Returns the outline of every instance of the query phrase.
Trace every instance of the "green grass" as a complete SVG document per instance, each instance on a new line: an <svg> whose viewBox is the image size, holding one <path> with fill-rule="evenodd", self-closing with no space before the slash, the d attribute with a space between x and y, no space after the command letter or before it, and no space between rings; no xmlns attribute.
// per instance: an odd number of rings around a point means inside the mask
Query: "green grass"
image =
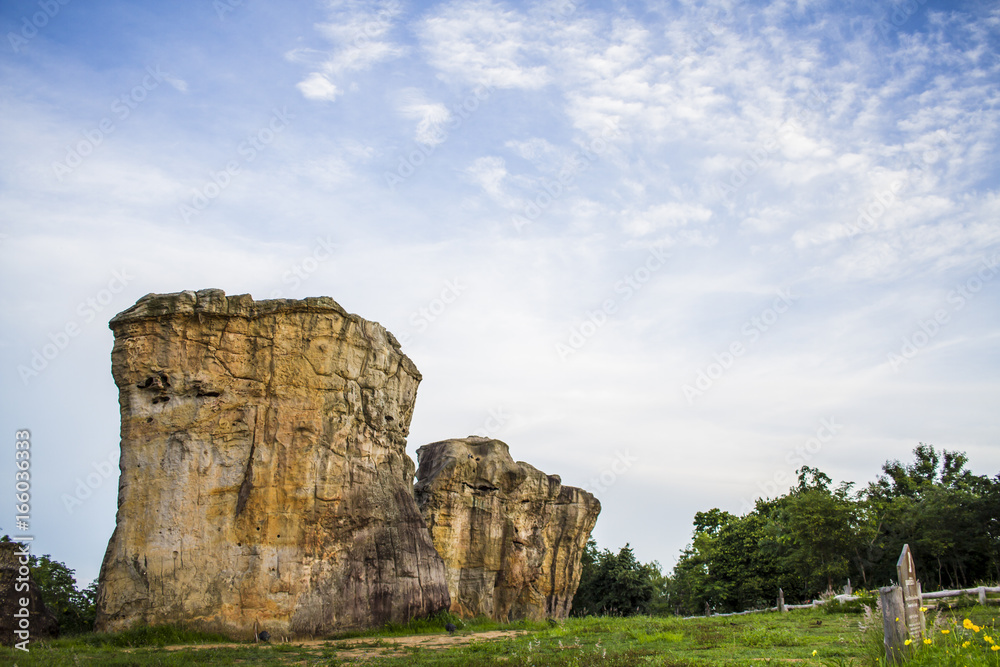
<svg viewBox="0 0 1000 667"><path fill-rule="evenodd" d="M150 665L347 665L442 667L528 666L581 667L604 664L609 667L730 665L748 667L791 661L808 667L877 665L881 644L881 627L859 630L866 617L853 613L831 614L819 609L687 620L674 617L594 617L570 620L554 625L547 623L519 623L503 625L484 619L460 622L449 615L347 636L350 647L369 650L394 650L393 655L371 656L363 662L350 663L337 658L344 645L245 644L223 648L197 648L197 644L216 643L221 638L171 628L139 629L117 635L84 635L31 645L31 653L0 648L0 665L36 666L123 665L142 667ZM942 613L934 632L936 643L917 652L912 665L999 665L993 659L1000 651L976 653L976 662L954 662L943 639L957 639L963 619L969 618L982 628L978 636L991 632L995 608L976 608ZM487 630L521 630L520 636L444 648L394 647L393 636L443 634L442 627L449 620L459 626L458 635L474 638ZM176 651L162 648L169 644L191 644Z"/></svg>

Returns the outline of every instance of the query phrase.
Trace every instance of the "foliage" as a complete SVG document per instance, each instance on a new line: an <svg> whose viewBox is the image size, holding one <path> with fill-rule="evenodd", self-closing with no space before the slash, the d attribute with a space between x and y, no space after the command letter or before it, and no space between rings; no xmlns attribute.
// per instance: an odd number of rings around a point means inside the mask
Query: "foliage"
<svg viewBox="0 0 1000 667"><path fill-rule="evenodd" d="M94 625L97 582L93 582L82 589L78 589L73 569L47 555L38 556L30 555L28 564L31 570L31 576L39 588L45 605L56 615L61 634L75 634L91 631ZM9 542L10 537L4 534L0 541Z"/></svg>
<svg viewBox="0 0 1000 667"><path fill-rule="evenodd" d="M886 462L878 479L856 492L850 482L835 487L827 474L808 466L798 469L798 484L779 498L759 500L752 511L740 517L716 508L695 514L693 538L667 580L667 591L674 613L704 614L706 605L715 613L774 606L780 587L788 603L802 602L840 587L848 578L867 589L890 584L896 579L896 562L904 544L910 544L925 589L970 587L985 581L1000 581L1000 477L975 476L967 469L967 455L920 443L914 450L913 463Z"/></svg>
<svg viewBox="0 0 1000 667"><path fill-rule="evenodd" d="M590 539L581 558L581 575L580 584L574 597L572 613L577 616L605 614L609 615L626 616L649 613L659 596L664 580L657 563L642 564L636 558L628 543L616 554L606 549L598 552L596 542Z"/></svg>

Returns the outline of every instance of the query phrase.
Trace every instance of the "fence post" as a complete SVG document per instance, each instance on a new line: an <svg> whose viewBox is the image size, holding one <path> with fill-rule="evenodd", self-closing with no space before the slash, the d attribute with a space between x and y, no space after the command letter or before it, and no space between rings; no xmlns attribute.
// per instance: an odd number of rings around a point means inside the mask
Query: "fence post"
<svg viewBox="0 0 1000 667"><path fill-rule="evenodd" d="M777 602L777 608L778 612L785 612L787 611L784 598L783 590L779 587Z"/></svg>
<svg viewBox="0 0 1000 667"><path fill-rule="evenodd" d="M887 665L902 665L906 655L905 641L907 637L907 631L905 619L905 611L902 588L895 586L879 588L883 618L884 642Z"/></svg>
<svg viewBox="0 0 1000 667"><path fill-rule="evenodd" d="M904 613L899 615L906 625L909 637L913 642L918 642L923 638L926 626L921 606L921 598L920 585L917 579L912 554L908 544L905 544L897 562L897 572L899 584L902 588L902 594L904 602Z"/></svg>
<svg viewBox="0 0 1000 667"><path fill-rule="evenodd" d="M987 603L986 589L985 586L980 586L978 589L978 594L979 604L985 606Z"/></svg>
<svg viewBox="0 0 1000 667"><path fill-rule="evenodd" d="M712 615L710 607L708 602L706 600L705 605L705 616L707 617Z"/></svg>

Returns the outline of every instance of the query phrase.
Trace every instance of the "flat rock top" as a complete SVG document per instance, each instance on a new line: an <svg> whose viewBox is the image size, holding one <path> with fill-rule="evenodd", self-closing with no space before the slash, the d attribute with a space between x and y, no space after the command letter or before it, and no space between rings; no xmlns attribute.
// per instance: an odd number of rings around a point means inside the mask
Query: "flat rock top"
<svg viewBox="0 0 1000 667"><path fill-rule="evenodd" d="M256 301L248 294L228 296L220 289L204 289L196 291L186 291L164 294L151 293L139 299L134 305L112 318L110 322L111 327L131 321L156 318L178 314L210 314L234 317L254 318L279 312L308 311L331 311L345 317L362 319L358 316L349 314L331 297L309 297L305 299L272 299Z"/></svg>
<svg viewBox="0 0 1000 667"><path fill-rule="evenodd" d="M466 438L451 439L428 444L418 448L417 453L419 465L415 490L420 494L429 492L431 488L456 484L462 482L484 483L508 493L516 489L527 490L522 485L530 480L534 486L548 487L548 493L557 497L562 492L582 501L596 504L597 500L589 492L573 487L562 486L560 475L548 475L527 463L512 459L507 444L495 439L471 436Z"/></svg>

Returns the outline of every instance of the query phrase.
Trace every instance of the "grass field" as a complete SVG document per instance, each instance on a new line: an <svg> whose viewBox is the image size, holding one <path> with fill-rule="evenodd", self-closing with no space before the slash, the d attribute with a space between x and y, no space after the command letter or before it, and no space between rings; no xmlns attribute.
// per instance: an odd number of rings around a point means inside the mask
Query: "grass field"
<svg viewBox="0 0 1000 667"><path fill-rule="evenodd" d="M557 625L522 623L499 625L485 620L465 625L452 637L443 632L444 620L426 621L345 637L301 643L235 644L224 639L160 627L115 635L87 635L32 644L29 653L6 648L0 649L0 665L32 666L125 665L392 665L443 666L528 665L629 667L635 665L756 665L782 662L803 665L871 665L881 649L881 629L860 630L865 618L859 614L839 614L816 610L798 610L784 614L772 613L684 620L676 617L587 618L570 619ZM996 608L975 607L942 614L931 632L952 628L956 631L933 636L954 639L957 652L964 619L971 619L980 628L976 640L994 632ZM1000 653L984 643L983 650L956 657L942 646L940 662L935 656L937 646L921 647L920 664L999 665Z"/></svg>

